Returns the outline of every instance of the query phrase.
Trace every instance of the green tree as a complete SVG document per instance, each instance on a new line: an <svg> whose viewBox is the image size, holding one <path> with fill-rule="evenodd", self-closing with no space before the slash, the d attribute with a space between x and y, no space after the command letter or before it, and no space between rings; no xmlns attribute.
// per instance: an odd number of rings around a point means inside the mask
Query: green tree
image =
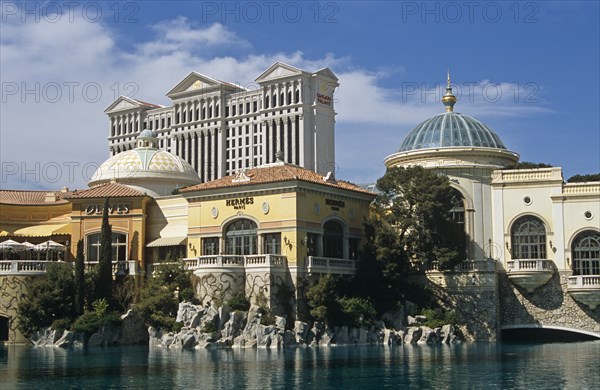
<svg viewBox="0 0 600 390"><path fill-rule="evenodd" d="M75 263L75 272L74 276L75 290L75 309L77 315L82 315L84 311L85 297L85 287L84 252L84 244L83 240L79 240L77 244L77 249Z"/></svg>
<svg viewBox="0 0 600 390"><path fill-rule="evenodd" d="M526 161L519 161L515 166L509 167L505 169L529 169L546 168L550 168L553 166L552 165L545 163L537 163Z"/></svg>
<svg viewBox="0 0 600 390"><path fill-rule="evenodd" d="M595 182L600 181L600 173L596 173L598 174L585 174L583 175L577 174L571 177L566 181L570 183L591 182Z"/></svg>
<svg viewBox="0 0 600 390"><path fill-rule="evenodd" d="M36 331L52 325L56 320L64 320L71 322L76 315L74 302L75 298L75 287L73 271L71 264L58 263L48 263L46 270L46 275L43 277L35 277L29 284L27 293L23 295L23 298L17 310L20 331L27 337Z"/></svg>
<svg viewBox="0 0 600 390"><path fill-rule="evenodd" d="M103 209L101 230L100 243L100 255L95 290L96 300L101 299L105 299L108 303L112 302L112 284L113 280L112 269L112 229L109 223L109 198L106 197Z"/></svg>
<svg viewBox="0 0 600 390"><path fill-rule="evenodd" d="M381 192L373 203L369 219L365 223L367 239L363 261L359 263L355 284L357 293L364 297L371 297L381 311L402 299L406 283L405 276L416 264L426 267L435 262L441 269L450 269L460 261L465 259L466 236L463 228L452 221L450 211L453 206L454 194L447 177L421 167L390 167L384 176L377 181L377 187Z"/></svg>
<svg viewBox="0 0 600 390"><path fill-rule="evenodd" d="M332 325L339 319L341 310L337 299L339 294L337 281L332 275L328 274L320 277L316 284L309 288L306 294L307 302L310 308L310 314L316 321L320 321Z"/></svg>
<svg viewBox="0 0 600 390"><path fill-rule="evenodd" d="M162 264L151 278L148 279L145 286L140 292L139 300L132 308L139 313L148 325L165 329L170 329L174 326L179 303L181 299L181 292L192 289L191 276L189 272L184 270L183 262L179 262L175 264Z"/></svg>

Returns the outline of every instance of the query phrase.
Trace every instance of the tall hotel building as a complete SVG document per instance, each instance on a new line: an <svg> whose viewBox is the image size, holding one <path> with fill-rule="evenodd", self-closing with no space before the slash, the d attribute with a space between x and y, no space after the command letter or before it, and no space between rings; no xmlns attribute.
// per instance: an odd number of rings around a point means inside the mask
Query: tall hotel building
<svg viewBox="0 0 600 390"><path fill-rule="evenodd" d="M298 165L322 174L335 170L334 139L335 114L333 92L339 84L337 78L330 69L324 68L312 73L278 62L270 67L256 79L256 89L248 89L192 72L167 93L172 102L170 106L165 107L122 96L105 110L110 120L109 147L111 156L135 148L136 138L143 129L154 130L158 136L159 148L181 157L196 170L202 182L211 181L236 172L241 169L254 167L276 161L275 153L282 151L284 162Z"/></svg>

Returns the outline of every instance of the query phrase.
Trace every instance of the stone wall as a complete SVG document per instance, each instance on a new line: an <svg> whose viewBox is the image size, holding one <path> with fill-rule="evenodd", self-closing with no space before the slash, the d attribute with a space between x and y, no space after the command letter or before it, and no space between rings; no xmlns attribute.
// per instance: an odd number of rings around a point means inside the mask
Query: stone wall
<svg viewBox="0 0 600 390"><path fill-rule="evenodd" d="M17 308L21 301L23 296L27 291L27 286L30 282L32 278L31 276L26 277L22 276L8 275L6 276L0 276L0 316L8 318L8 323L9 327L8 332L8 342L15 343L26 343L27 340L18 329L17 312Z"/></svg>
<svg viewBox="0 0 600 390"><path fill-rule="evenodd" d="M594 311L585 305L574 300L570 295L567 289L567 279L572 273L568 272L562 273L556 272L547 283L530 293L510 282L505 273L499 273L499 284L501 316L500 321L501 327L517 327L522 326L526 327L541 326L560 328L568 330L593 332L600 335L600 305Z"/></svg>

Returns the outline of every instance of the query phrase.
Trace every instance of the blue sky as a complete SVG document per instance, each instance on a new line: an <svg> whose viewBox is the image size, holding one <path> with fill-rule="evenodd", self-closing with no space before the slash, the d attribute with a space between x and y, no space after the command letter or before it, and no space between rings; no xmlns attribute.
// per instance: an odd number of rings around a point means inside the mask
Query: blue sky
<svg viewBox="0 0 600 390"><path fill-rule="evenodd" d="M311 71L328 66L340 77L340 87L336 94L336 159L339 177L358 183L373 182L384 173L383 158L395 151L413 126L444 110L440 100L448 67L459 98L455 110L475 117L490 126L522 160L547 163L563 167L565 179L577 173L600 173L600 59L600 9L597 1L491 2L352 1L336 2L229 2L155 1L93 2L1 2L0 73L2 84L0 131L1 188L30 189L83 188L96 167L108 157L107 141L108 123L103 110L120 94L160 104L170 103L164 94L192 71L250 87L254 79L276 60Z"/></svg>

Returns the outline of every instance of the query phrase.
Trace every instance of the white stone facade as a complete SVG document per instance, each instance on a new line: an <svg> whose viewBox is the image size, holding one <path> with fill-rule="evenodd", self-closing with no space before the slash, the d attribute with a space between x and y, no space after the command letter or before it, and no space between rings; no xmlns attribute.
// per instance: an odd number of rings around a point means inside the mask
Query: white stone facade
<svg viewBox="0 0 600 390"><path fill-rule="evenodd" d="M184 159L197 171L202 182L214 180L245 168L249 168L276 161L275 153L282 150L284 161L324 174L335 169L334 140L335 115L333 93L339 84L336 76L327 68L310 73L283 63L275 63L256 79L256 89L248 89L192 72L166 94L173 101L169 107L163 107L125 97L118 98L106 111L110 121L109 140L110 154L114 155L134 148L137 135L144 129L155 130L159 139L159 147Z"/></svg>

